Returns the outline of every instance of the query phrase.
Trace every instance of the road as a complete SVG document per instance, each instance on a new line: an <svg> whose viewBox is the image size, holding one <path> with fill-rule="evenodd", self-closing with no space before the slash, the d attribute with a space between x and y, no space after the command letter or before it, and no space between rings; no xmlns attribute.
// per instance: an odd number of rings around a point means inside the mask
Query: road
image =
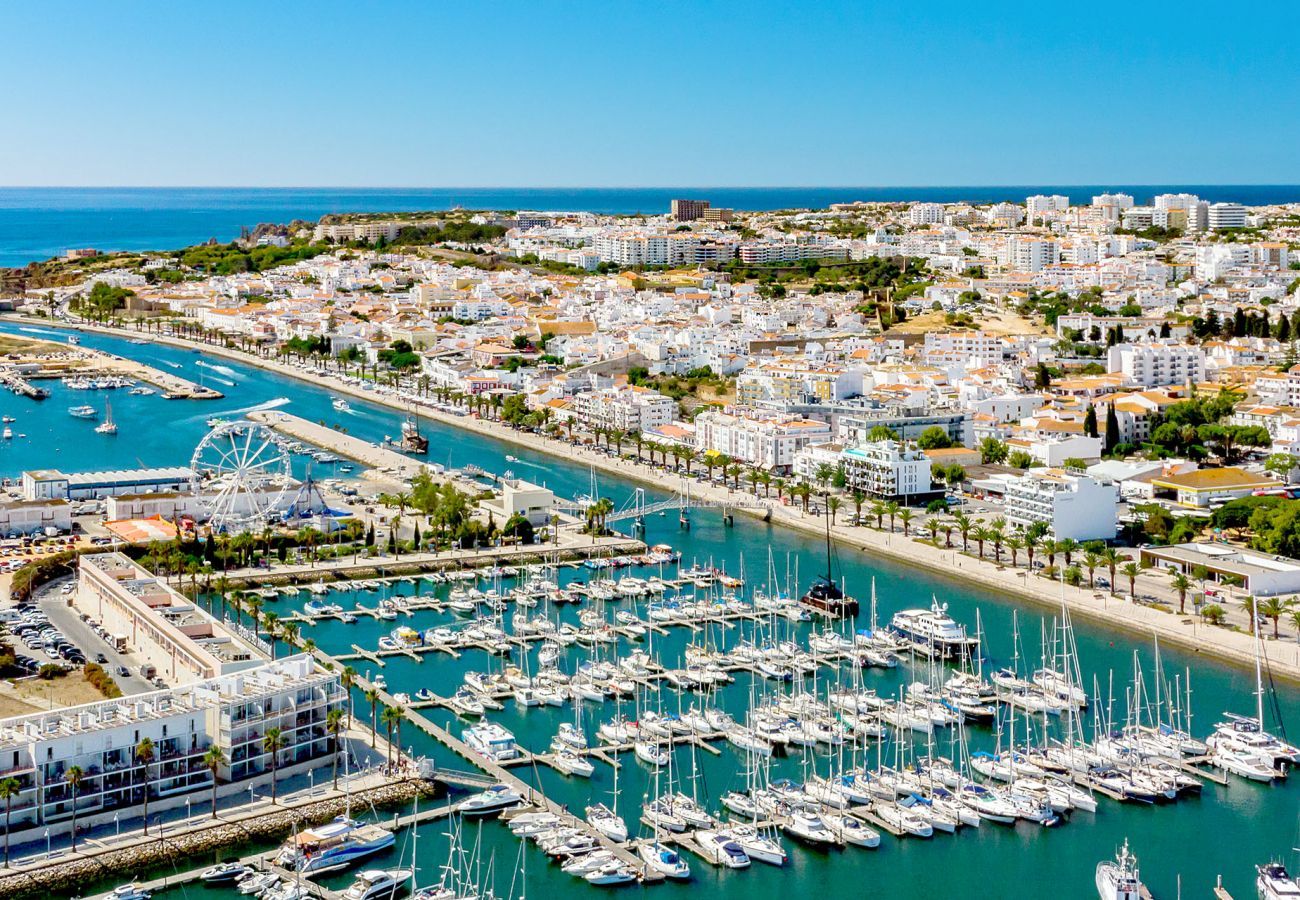
<svg viewBox="0 0 1300 900"><path fill-rule="evenodd" d="M118 652L94 631L90 624L82 621L76 609L69 605L69 596L62 593L62 587L72 581L70 575L50 583L37 591L35 597L38 606L49 618L50 622L85 653L88 661L95 661L98 653L102 653L109 659L105 667L125 694L137 694L158 689L138 674L139 660L132 654ZM130 671L130 675L124 677L117 674L117 666L126 666Z"/></svg>

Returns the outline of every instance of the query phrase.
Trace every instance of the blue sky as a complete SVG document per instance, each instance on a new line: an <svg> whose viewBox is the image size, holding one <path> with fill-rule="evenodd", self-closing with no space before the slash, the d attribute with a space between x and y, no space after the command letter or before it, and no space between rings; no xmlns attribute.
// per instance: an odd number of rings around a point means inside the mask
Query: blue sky
<svg viewBox="0 0 1300 900"><path fill-rule="evenodd" d="M1300 181L1300 54L1289 40L1300 23L1300 4L1264 1L1235 6L1209 3L749 2L330 2L14 2L0 6L0 82L5 85L5 138L0 141L0 185L306 185L355 186L916 185L1144 183L1288 183Z"/></svg>

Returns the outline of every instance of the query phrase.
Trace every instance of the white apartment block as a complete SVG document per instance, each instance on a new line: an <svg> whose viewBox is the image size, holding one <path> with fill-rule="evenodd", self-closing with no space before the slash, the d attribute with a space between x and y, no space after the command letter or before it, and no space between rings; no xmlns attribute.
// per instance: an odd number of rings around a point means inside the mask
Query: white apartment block
<svg viewBox="0 0 1300 900"><path fill-rule="evenodd" d="M1208 229L1215 231L1233 228L1241 228L1246 226L1246 208L1240 204L1234 203L1217 203L1209 205L1208 211Z"/></svg>
<svg viewBox="0 0 1300 900"><path fill-rule="evenodd" d="M251 644L120 552L82 555L76 592L72 595L73 605L113 635L121 635L136 654L155 667L160 677L173 684L224 675L258 666L262 660Z"/></svg>
<svg viewBox="0 0 1300 900"><path fill-rule="evenodd" d="M968 330L949 332L927 332L924 339L923 360L928 366L956 358L964 359L966 370L1000 364L1003 358L1004 344L998 336L988 332Z"/></svg>
<svg viewBox="0 0 1300 900"><path fill-rule="evenodd" d="M64 774L77 765L85 774L75 800L79 824L110 823L115 810L134 810L148 793L151 810L178 805L191 795L199 804L209 799L213 776L202 756L212 745L222 748L226 761L216 772L220 793L230 794L247 788L230 786L269 773L272 761L261 740L270 728L280 728L286 744L277 754L276 769L283 774L332 752L332 739L325 727L330 709L345 709L348 701L336 675L317 668L311 655L299 654L234 674L207 679L171 689L0 719L0 772L19 781L20 793L12 800L11 831L63 824L71 818L74 799ZM153 743L154 758L142 766L134 751L146 737Z"/></svg>
<svg viewBox="0 0 1300 900"><path fill-rule="evenodd" d="M1030 218L1041 217L1046 214L1054 212L1063 212L1069 209L1069 197L1062 195L1035 195L1027 198L1026 203L1027 214Z"/></svg>
<svg viewBox="0 0 1300 900"><path fill-rule="evenodd" d="M859 489L876 499L904 501L926 496L933 492L930 458L913 445L891 440L882 440L858 445L844 450L842 458L848 485L852 489Z"/></svg>
<svg viewBox="0 0 1300 900"><path fill-rule="evenodd" d="M1205 351L1202 347L1185 345L1169 341L1147 341L1133 344L1126 343L1110 347L1107 354L1107 372L1123 374L1126 382L1141 388L1197 383L1205 380L1206 372Z"/></svg>
<svg viewBox="0 0 1300 900"><path fill-rule="evenodd" d="M744 408L730 408L726 410L708 410L696 416L696 449L705 453L723 454L742 463L769 470L790 470L796 454L810 444L830 442L832 435L831 425L797 416L764 413Z"/></svg>
<svg viewBox="0 0 1300 900"><path fill-rule="evenodd" d="M1115 537L1117 528L1117 491L1113 485L1104 485L1088 475L1057 469L1038 469L1007 481L1004 499L1006 519L1013 526L1029 527L1038 522L1046 525L1056 539L1093 540L1110 540Z"/></svg>
<svg viewBox="0 0 1300 900"><path fill-rule="evenodd" d="M944 208L941 204L931 203L915 203L908 209L908 222L913 226L936 225L944 224Z"/></svg>
<svg viewBox="0 0 1300 900"><path fill-rule="evenodd" d="M394 221L386 222L353 222L329 224L317 224L312 238L317 242L328 240L340 243L357 240L373 242L381 238L390 242L396 238L402 225Z"/></svg>
<svg viewBox="0 0 1300 900"><path fill-rule="evenodd" d="M573 399L574 411L577 417L591 426L628 432L635 431L644 432L670 424L674 419L677 407L675 401L650 389L630 385L625 387L604 389L576 394Z"/></svg>
<svg viewBox="0 0 1300 900"><path fill-rule="evenodd" d="M1061 249L1060 244L1056 241L1023 235L1012 235L1007 238L1006 249L1006 261L1014 271L1025 272L1037 272L1048 266L1054 265L1060 261Z"/></svg>
<svg viewBox="0 0 1300 900"><path fill-rule="evenodd" d="M849 256L848 246L790 241L754 241L741 244L738 253L740 260L747 264L765 264L825 259L847 260Z"/></svg>
<svg viewBox="0 0 1300 900"><path fill-rule="evenodd" d="M986 215L986 221L990 224L1005 227L1015 227L1023 223L1025 219L1024 209L1015 204L1003 202L992 205Z"/></svg>

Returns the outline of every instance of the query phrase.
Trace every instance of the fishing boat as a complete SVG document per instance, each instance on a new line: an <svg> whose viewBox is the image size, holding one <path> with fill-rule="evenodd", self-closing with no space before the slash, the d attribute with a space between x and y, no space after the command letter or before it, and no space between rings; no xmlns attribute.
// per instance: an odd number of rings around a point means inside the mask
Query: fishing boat
<svg viewBox="0 0 1300 900"><path fill-rule="evenodd" d="M1136 858L1129 852L1127 841L1125 841L1114 862L1104 861L1097 865L1095 879L1100 900L1141 900L1143 888L1139 878Z"/></svg>
<svg viewBox="0 0 1300 900"><path fill-rule="evenodd" d="M116 435L118 432L118 427L112 417L111 404L106 402L105 420L94 428L96 433L108 435Z"/></svg>
<svg viewBox="0 0 1300 900"><path fill-rule="evenodd" d="M98 417L98 410L94 407L90 405L81 405L68 408L68 413L74 417L90 419Z"/></svg>
<svg viewBox="0 0 1300 900"><path fill-rule="evenodd" d="M343 900L384 900L384 898L392 898L405 891L413 873L411 869L394 869L390 870L369 870L361 872L353 883L342 894Z"/></svg>
<svg viewBox="0 0 1300 900"><path fill-rule="evenodd" d="M362 824L343 815L323 825L302 831L286 842L277 858L277 863L287 869L295 870L305 877L343 869L394 844L395 838L393 832L379 825Z"/></svg>
<svg viewBox="0 0 1300 900"><path fill-rule="evenodd" d="M835 583L832 571L832 549L830 529L830 513L828 504L827 510L825 534L826 542L826 573L817 577L806 592L800 599L800 603L829 618L844 618L856 615L859 610L859 604L857 600L846 595L839 585Z"/></svg>

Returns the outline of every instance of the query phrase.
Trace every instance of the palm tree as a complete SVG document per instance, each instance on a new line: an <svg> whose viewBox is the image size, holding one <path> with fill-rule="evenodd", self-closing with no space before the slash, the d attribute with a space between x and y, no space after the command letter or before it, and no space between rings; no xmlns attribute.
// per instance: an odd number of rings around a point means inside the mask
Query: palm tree
<svg viewBox="0 0 1300 900"><path fill-rule="evenodd" d="M377 738L377 718L378 714L377 707L380 698L380 694L378 690L372 687L371 689L366 691L364 695L365 699L370 703L372 711L372 749L375 749Z"/></svg>
<svg viewBox="0 0 1300 900"><path fill-rule="evenodd" d="M908 507L903 507L898 514L899 519L902 521L904 536L908 538L910 531L910 525L915 515L914 511Z"/></svg>
<svg viewBox="0 0 1300 900"><path fill-rule="evenodd" d="M938 530L943 531L945 542L945 548L952 549L952 534L955 527L953 523L944 521L938 525Z"/></svg>
<svg viewBox="0 0 1300 900"><path fill-rule="evenodd" d="M386 725L388 749L388 768L391 773L393 767L393 729L400 722L403 717L403 712L398 707L386 707L381 717L381 721Z"/></svg>
<svg viewBox="0 0 1300 900"><path fill-rule="evenodd" d="M1289 607L1288 618L1290 622L1297 632L1297 642L1300 643L1300 606L1293 605ZM0 796L3 796L3 783L0 783Z"/></svg>
<svg viewBox="0 0 1300 900"><path fill-rule="evenodd" d="M842 505L842 499L837 496L829 497L828 504L828 508L831 518L832 527L835 523L836 515L841 507Z"/></svg>
<svg viewBox="0 0 1300 900"><path fill-rule="evenodd" d="M876 519L876 526L877 530L883 530L883 520L886 513L884 503L880 501L873 501L871 505L870 515Z"/></svg>
<svg viewBox="0 0 1300 900"><path fill-rule="evenodd" d="M1121 573L1128 579L1130 587L1130 596L1136 601L1135 581L1140 572L1140 568L1137 563L1130 561L1122 565Z"/></svg>
<svg viewBox="0 0 1300 900"><path fill-rule="evenodd" d="M1171 584L1174 590L1178 592L1179 600L1179 605L1178 610L1180 615L1184 614L1186 596L1192 585L1191 580L1184 574L1180 572L1176 574L1172 580Z"/></svg>
<svg viewBox="0 0 1300 900"><path fill-rule="evenodd" d="M65 780L71 790L71 841L72 851L76 853L77 829L77 803L82 782L86 774L85 770L74 764L65 771Z"/></svg>
<svg viewBox="0 0 1300 900"><path fill-rule="evenodd" d="M141 739L134 749L134 757L143 769L144 779L143 810L144 826L143 833L147 835L148 821L148 804L150 789L148 768L155 755L155 749L153 741L147 737Z"/></svg>
<svg viewBox="0 0 1300 900"><path fill-rule="evenodd" d="M211 772L212 784L211 816L214 820L217 816L217 786L218 770L226 761L225 753L219 745L213 744L208 748L203 757L204 762Z"/></svg>
<svg viewBox="0 0 1300 900"><path fill-rule="evenodd" d="M986 542L992 539L992 531L986 525L981 524L973 529L972 537L976 540L978 547L978 552L980 559L984 559L984 547Z"/></svg>
<svg viewBox="0 0 1300 900"><path fill-rule="evenodd" d="M797 488L799 496L802 502L805 515L809 509L809 502L812 492L812 487L805 483L799 485Z"/></svg>
<svg viewBox="0 0 1300 900"><path fill-rule="evenodd" d="M264 751L270 754L272 804L276 804L278 755L285 745L285 738L281 729L277 727L271 727L265 732L262 743Z"/></svg>
<svg viewBox="0 0 1300 900"><path fill-rule="evenodd" d="M890 521L890 530L892 534L895 529L895 522L900 510L900 504L895 501L888 501L885 505L885 512Z"/></svg>
<svg viewBox="0 0 1300 900"><path fill-rule="evenodd" d="M739 490L739 479L743 470L741 466L737 465L732 465L727 468L727 473L733 480L733 490Z"/></svg>
<svg viewBox="0 0 1300 900"><path fill-rule="evenodd" d="M1054 567L1057 554L1060 552L1060 543L1054 539L1048 538L1043 541L1042 547L1048 558L1048 565Z"/></svg>
<svg viewBox="0 0 1300 900"><path fill-rule="evenodd" d="M1109 574L1109 592L1114 596L1116 589L1116 569L1119 564L1124 558L1120 552L1112 547L1107 547L1100 554L1102 564L1107 566Z"/></svg>
<svg viewBox="0 0 1300 900"><path fill-rule="evenodd" d="M968 552L969 537L971 532L974 527L974 523L966 513L959 511L953 515L954 522L957 529L961 536L963 545L963 553Z"/></svg>
<svg viewBox="0 0 1300 900"><path fill-rule="evenodd" d="M989 525L990 540L992 541L995 553L995 562L1000 565L1002 547L1006 538L1005 532L1006 520L1001 518L997 518Z"/></svg>
<svg viewBox="0 0 1300 900"><path fill-rule="evenodd" d="M341 745L340 735L344 729L345 712L340 709L332 709L327 713L326 722L326 730L331 735L333 746L333 788L337 792L338 766L338 758Z"/></svg>
<svg viewBox="0 0 1300 900"><path fill-rule="evenodd" d="M854 488L851 494L851 499L854 505L856 523L861 525L862 513L862 508L866 498L866 493L859 488Z"/></svg>
<svg viewBox="0 0 1300 900"><path fill-rule="evenodd" d="M1257 612L1271 620L1273 631L1273 639L1279 639L1279 620L1286 611L1288 604L1281 597L1273 596L1258 602L1257 607Z"/></svg>
<svg viewBox="0 0 1300 900"><path fill-rule="evenodd" d="M1011 564L1013 568L1017 567L1018 563L1017 559L1018 551L1024 548L1024 541L1018 534L1014 533L1007 537L1005 542L1008 550L1011 556Z"/></svg>
<svg viewBox="0 0 1300 900"><path fill-rule="evenodd" d="M354 667L350 666L345 666L341 673L340 680L340 684L347 693L348 705L348 718L350 724L353 717L353 702L351 690L356 683L357 673Z"/></svg>
<svg viewBox="0 0 1300 900"><path fill-rule="evenodd" d="M1099 554L1090 550L1085 553L1083 563L1088 573L1089 585L1090 590L1095 589L1095 570L1101 565L1101 558ZM1181 611L1181 600L1180 602L1180 613Z"/></svg>
<svg viewBox="0 0 1300 900"><path fill-rule="evenodd" d="M1072 561L1072 554L1079 549L1079 545L1076 540L1069 538L1063 538L1058 543L1058 551L1064 555L1066 567L1070 566Z"/></svg>
<svg viewBox="0 0 1300 900"><path fill-rule="evenodd" d="M1041 537L1034 531L1026 531L1023 538L1024 546L1027 556L1029 570L1032 572L1034 563L1034 556L1040 544Z"/></svg>
<svg viewBox="0 0 1300 900"><path fill-rule="evenodd" d="M11 832L10 823L11 805L14 797L18 796L22 790L20 781L13 777L7 777L0 781L0 797L5 803L5 826L4 867L9 868L9 836Z"/></svg>

